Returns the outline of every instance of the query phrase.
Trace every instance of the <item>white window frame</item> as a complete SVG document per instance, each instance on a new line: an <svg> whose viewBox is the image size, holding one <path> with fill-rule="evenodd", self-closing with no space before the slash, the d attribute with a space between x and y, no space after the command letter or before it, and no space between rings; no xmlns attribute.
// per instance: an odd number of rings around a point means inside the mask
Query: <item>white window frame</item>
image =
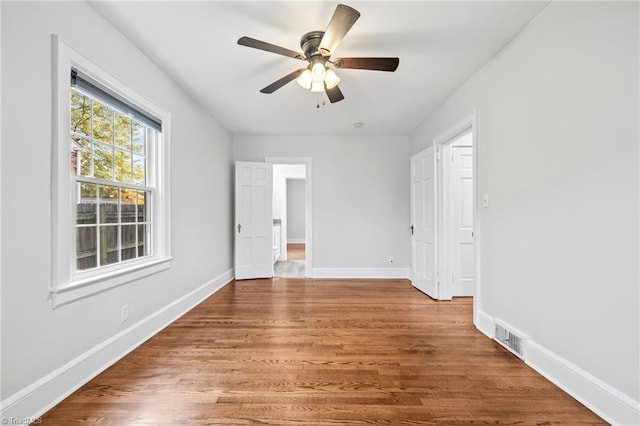
<svg viewBox="0 0 640 426"><path fill-rule="evenodd" d="M52 36L53 67L52 120L53 128L52 167L52 279L50 287L50 297L53 308L106 290L170 268L171 264L170 193L169 154L170 114L147 100L133 91L66 44L57 35ZM162 127L162 133L153 150L153 155L147 161L147 166L158 179L150 184L154 187L151 216L153 221L151 240L152 255L83 272L75 272L75 255L76 221L74 200L75 180L71 173L70 138L70 74L73 67L118 94L133 106L160 120Z"/></svg>

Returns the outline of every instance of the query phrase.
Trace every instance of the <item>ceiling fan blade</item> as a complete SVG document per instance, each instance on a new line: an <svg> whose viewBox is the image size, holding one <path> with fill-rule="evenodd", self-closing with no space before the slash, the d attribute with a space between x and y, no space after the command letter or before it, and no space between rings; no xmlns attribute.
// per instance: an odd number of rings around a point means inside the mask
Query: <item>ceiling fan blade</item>
<svg viewBox="0 0 640 426"><path fill-rule="evenodd" d="M272 44L262 41L248 37L244 36L239 39L237 43L240 45L249 47L270 52L297 59L306 60L303 54L295 51Z"/></svg>
<svg viewBox="0 0 640 426"><path fill-rule="evenodd" d="M297 78L305 69L299 69L283 77L262 89L259 91L262 93L268 94L272 93L291 81Z"/></svg>
<svg viewBox="0 0 640 426"><path fill-rule="evenodd" d="M338 68L349 69L359 69L370 70L387 71L392 72L396 70L399 64L399 58L382 58L361 57L357 58L339 58L334 61L334 65Z"/></svg>
<svg viewBox="0 0 640 426"><path fill-rule="evenodd" d="M350 29L358 19L360 17L360 13L356 10L348 6L339 3L332 17L320 43L319 48L323 54L328 54L334 51Z"/></svg>
<svg viewBox="0 0 640 426"><path fill-rule="evenodd" d="M335 103L340 101L344 99L344 96L338 86L333 87L332 89L328 89L325 83L325 91L331 103Z"/></svg>

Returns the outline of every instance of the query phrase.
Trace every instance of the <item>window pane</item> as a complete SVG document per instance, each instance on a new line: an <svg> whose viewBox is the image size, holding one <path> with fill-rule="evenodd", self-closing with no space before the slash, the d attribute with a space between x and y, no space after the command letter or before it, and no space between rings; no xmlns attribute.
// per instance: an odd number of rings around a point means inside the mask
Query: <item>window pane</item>
<svg viewBox="0 0 640 426"><path fill-rule="evenodd" d="M132 159L133 163L133 178L132 183L142 185L146 185L146 175L145 171L146 169L146 165L145 158L142 156L134 154Z"/></svg>
<svg viewBox="0 0 640 426"><path fill-rule="evenodd" d="M118 225L112 226L100 226L100 265L106 265L119 262L118 243Z"/></svg>
<svg viewBox="0 0 640 426"><path fill-rule="evenodd" d="M148 233L150 230L150 225L138 225L138 257L147 256L151 254L150 247L150 238Z"/></svg>
<svg viewBox="0 0 640 426"><path fill-rule="evenodd" d="M74 90L71 90L70 119L70 128L71 132L83 134L87 136L91 135L90 129L91 123L91 99Z"/></svg>
<svg viewBox="0 0 640 426"><path fill-rule="evenodd" d="M137 196L137 222L146 222L149 220L149 216L148 211L149 207L148 202L150 194L145 191L138 191Z"/></svg>
<svg viewBox="0 0 640 426"><path fill-rule="evenodd" d="M128 189L121 189L121 223L130 222L135 222L136 218L136 201L137 191L132 190Z"/></svg>
<svg viewBox="0 0 640 426"><path fill-rule="evenodd" d="M99 189L100 223L118 223L118 188L109 186L100 186Z"/></svg>
<svg viewBox="0 0 640 426"><path fill-rule="evenodd" d="M96 184L80 183L77 186L78 200L76 208L76 224L96 224L97 219L96 214L96 206L97 200L96 195L97 191Z"/></svg>
<svg viewBox="0 0 640 426"><path fill-rule="evenodd" d="M110 146L106 146L100 143L94 145L94 176L98 178L113 180L113 150Z"/></svg>
<svg viewBox="0 0 640 426"><path fill-rule="evenodd" d="M128 116L115 112L115 141L117 146L131 151L131 138L132 134L131 127L131 120Z"/></svg>
<svg viewBox="0 0 640 426"><path fill-rule="evenodd" d="M78 227L76 230L76 266L77 270L84 270L97 267L96 236L96 229L95 225L90 227Z"/></svg>
<svg viewBox="0 0 640 426"><path fill-rule="evenodd" d="M90 143L85 139L75 135L71 140L71 169L72 175L91 176L91 154Z"/></svg>
<svg viewBox="0 0 640 426"><path fill-rule="evenodd" d="M121 230L122 260L126 260L131 259L136 257L136 225L122 225Z"/></svg>
<svg viewBox="0 0 640 426"><path fill-rule="evenodd" d="M132 172L131 153L127 151L116 149L116 158L115 165L116 163L115 180L118 182L130 183L132 179Z"/></svg>
<svg viewBox="0 0 640 426"><path fill-rule="evenodd" d="M113 144L113 116L114 112L111 108L96 101L93 101L93 137L95 139L108 144Z"/></svg>
<svg viewBox="0 0 640 426"><path fill-rule="evenodd" d="M145 150L145 126L140 123L136 121L133 121L132 126L132 151L144 154Z"/></svg>

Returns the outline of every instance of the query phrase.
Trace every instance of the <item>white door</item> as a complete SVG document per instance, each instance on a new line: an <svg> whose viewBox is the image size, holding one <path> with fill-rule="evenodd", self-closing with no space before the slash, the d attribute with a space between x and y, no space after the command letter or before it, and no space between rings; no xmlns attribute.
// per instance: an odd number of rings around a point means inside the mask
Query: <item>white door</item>
<svg viewBox="0 0 640 426"><path fill-rule="evenodd" d="M475 288L474 242L473 229L474 214L473 179L473 156L472 147L468 146L467 139L470 143L471 137L469 136L453 143L451 147L450 214L450 238L448 246L450 250L451 286L451 296L473 296Z"/></svg>
<svg viewBox="0 0 640 426"><path fill-rule="evenodd" d="M273 265L272 261L273 243L272 194L273 179L272 165L268 163L246 162L236 162L235 170L235 279L245 279L273 277Z"/></svg>
<svg viewBox="0 0 640 426"><path fill-rule="evenodd" d="M434 146L411 157L411 219L412 223L411 252L411 281L414 286L432 298L438 298L437 257L437 240L436 229L437 222L436 207L436 167L437 155Z"/></svg>

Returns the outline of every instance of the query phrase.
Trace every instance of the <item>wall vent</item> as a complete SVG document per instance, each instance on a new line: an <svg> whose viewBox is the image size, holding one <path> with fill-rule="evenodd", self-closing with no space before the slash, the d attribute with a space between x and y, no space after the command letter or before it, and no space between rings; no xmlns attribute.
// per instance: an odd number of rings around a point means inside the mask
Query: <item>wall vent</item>
<svg viewBox="0 0 640 426"><path fill-rule="evenodd" d="M513 353L521 359L524 359L524 347L525 339L521 336L508 329L503 325L495 322L494 339L511 352Z"/></svg>

